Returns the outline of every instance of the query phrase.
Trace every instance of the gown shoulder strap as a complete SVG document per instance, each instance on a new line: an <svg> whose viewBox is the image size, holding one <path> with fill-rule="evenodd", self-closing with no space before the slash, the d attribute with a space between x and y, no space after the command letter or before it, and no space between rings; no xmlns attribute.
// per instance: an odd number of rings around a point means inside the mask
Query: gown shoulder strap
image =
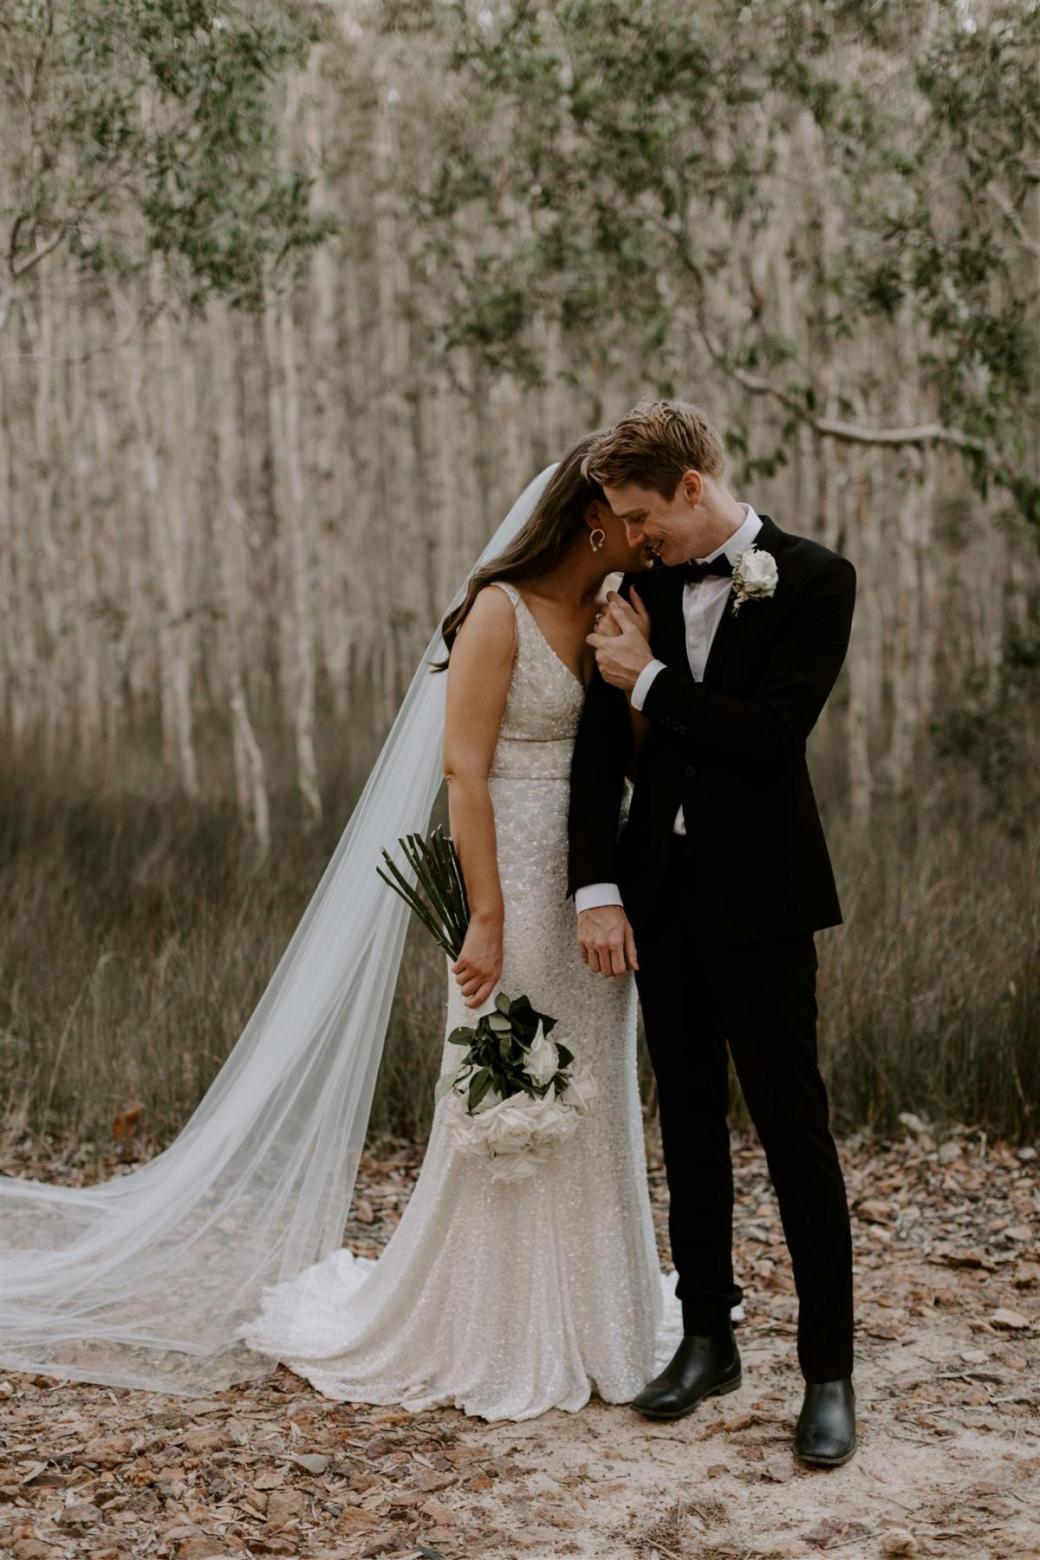
<svg viewBox="0 0 1040 1560"><path fill-rule="evenodd" d="M499 580L496 580L491 582L505 593L515 609L521 600L519 591L511 583Z"/></svg>

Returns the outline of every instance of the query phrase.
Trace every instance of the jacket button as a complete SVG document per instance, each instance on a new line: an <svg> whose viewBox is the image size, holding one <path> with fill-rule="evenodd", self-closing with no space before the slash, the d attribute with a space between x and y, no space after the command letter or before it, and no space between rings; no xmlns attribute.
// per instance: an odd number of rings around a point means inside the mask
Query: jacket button
<svg viewBox="0 0 1040 1560"><path fill-rule="evenodd" d="M696 777L697 773L696 767L692 765L686 765L684 771L684 773L687 778L692 779Z"/></svg>

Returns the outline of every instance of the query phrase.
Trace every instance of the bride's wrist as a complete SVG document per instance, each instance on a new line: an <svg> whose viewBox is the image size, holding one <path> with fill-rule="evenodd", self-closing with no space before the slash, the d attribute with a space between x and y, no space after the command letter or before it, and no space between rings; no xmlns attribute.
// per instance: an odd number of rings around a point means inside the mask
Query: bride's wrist
<svg viewBox="0 0 1040 1560"><path fill-rule="evenodd" d="M500 930L504 922L504 908L500 905L488 907L471 907L470 924L483 930Z"/></svg>

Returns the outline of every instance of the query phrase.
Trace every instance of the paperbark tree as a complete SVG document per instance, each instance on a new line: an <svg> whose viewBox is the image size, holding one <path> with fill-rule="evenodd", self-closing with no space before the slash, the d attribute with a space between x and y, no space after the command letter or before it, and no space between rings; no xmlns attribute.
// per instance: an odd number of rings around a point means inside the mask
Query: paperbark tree
<svg viewBox="0 0 1040 1560"><path fill-rule="evenodd" d="M840 0L763 0L737 7L724 3L677 9L665 0L506 1L495 8L452 7L433 14L450 56L453 92L441 101L440 175L417 191L441 281L446 338L472 344L494 365L541 372L534 322L552 314L570 334L601 338L630 372L668 391L661 350L675 331L692 330L708 363L768 409L753 452L758 464L783 461L801 426L826 439L878 449L943 448L957 452L980 490L996 480L1040 531L1040 501L1030 417L1037 409L1038 204L1040 8L1001 1L969 9L958 0L849 6ZM826 307L815 310L810 333L786 329L748 258L804 197L783 175L785 147L809 120L822 154L815 200L828 231L823 245L803 231L785 254L794 274L816 265ZM920 374L918 392L901 417L857 350L869 342L895 344L910 322ZM401 8L385 5L387 31L400 26ZM842 364L840 391L825 365Z"/></svg>
<svg viewBox="0 0 1040 1560"><path fill-rule="evenodd" d="M307 182L296 169L284 174L278 167L278 122L273 89L325 30L324 9L312 0L220 0L36 0L0 0L0 125L5 167L0 199L0 332L9 321L31 278L64 249L91 272L121 277L144 270L152 252L166 256L171 303L175 295L198 307L210 293L257 308L271 272L324 238L329 223L309 212Z"/></svg>

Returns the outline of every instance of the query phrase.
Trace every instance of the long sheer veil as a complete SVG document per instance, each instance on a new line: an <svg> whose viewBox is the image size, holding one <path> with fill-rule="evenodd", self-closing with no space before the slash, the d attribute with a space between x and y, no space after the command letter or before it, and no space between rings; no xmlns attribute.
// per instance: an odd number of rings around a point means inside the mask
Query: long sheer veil
<svg viewBox="0 0 1040 1560"><path fill-rule="evenodd" d="M406 832L425 830L441 778L441 743L445 678L431 675L428 663L444 653L439 631L422 658L387 740L316 890L248 1023L208 1091L175 1141L146 1165L93 1187L70 1189L17 1178L0 1179L4 1231L0 1280L0 1364L16 1370L195 1396L272 1373L275 1364L233 1339L238 1326L254 1316L262 1287L290 1278L340 1245L364 1140L405 935L407 909L375 875L380 851ZM483 552L478 564L498 555L528 520L556 467L550 466L527 486Z"/></svg>

